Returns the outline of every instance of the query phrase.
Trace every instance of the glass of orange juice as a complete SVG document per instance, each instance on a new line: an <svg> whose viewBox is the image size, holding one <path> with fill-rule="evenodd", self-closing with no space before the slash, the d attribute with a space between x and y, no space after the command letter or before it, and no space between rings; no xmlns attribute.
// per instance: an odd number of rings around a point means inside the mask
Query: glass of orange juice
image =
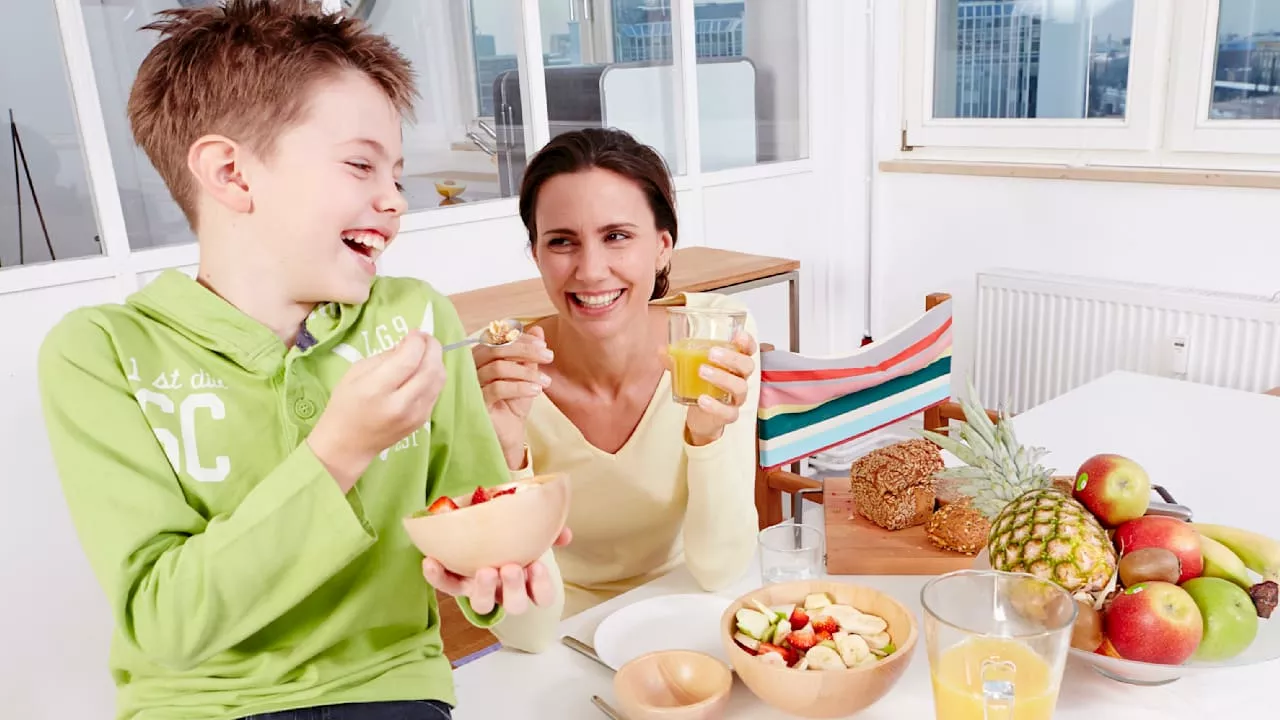
<svg viewBox="0 0 1280 720"><path fill-rule="evenodd" d="M731 348L734 335L745 328L747 311L717 308L692 308L685 306L668 307L669 342L668 353L672 359L672 397L675 402L686 405L696 405L700 395L704 394L721 401L728 401L730 395L699 375L702 365L713 365L709 358L710 351L716 347Z"/></svg>
<svg viewBox="0 0 1280 720"><path fill-rule="evenodd" d="M1076 604L1068 592L1056 584L1025 574L983 570L962 570L934 578L922 589L926 641L937 720L1051 720L1056 704L1077 611Z"/></svg>

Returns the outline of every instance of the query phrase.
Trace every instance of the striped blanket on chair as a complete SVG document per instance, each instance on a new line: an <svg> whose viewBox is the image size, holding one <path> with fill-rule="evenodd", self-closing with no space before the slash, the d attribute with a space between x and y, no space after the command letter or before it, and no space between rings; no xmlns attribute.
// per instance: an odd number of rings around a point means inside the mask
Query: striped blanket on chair
<svg viewBox="0 0 1280 720"><path fill-rule="evenodd" d="M892 335L863 347L850 356L831 358L811 357L779 350L761 352L761 385L758 415L758 438L761 468L776 469L925 410L950 398L952 301L947 299Z"/></svg>

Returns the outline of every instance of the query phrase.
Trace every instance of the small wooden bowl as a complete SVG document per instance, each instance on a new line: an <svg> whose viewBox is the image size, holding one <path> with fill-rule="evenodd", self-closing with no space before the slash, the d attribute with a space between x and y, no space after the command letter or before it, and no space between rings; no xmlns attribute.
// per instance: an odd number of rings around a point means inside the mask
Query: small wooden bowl
<svg viewBox="0 0 1280 720"><path fill-rule="evenodd" d="M620 668L614 677L614 691L622 711L629 720L716 720L723 717L732 685L732 673L723 662L707 654L686 650L670 650L650 653L631 660Z"/></svg>
<svg viewBox="0 0 1280 720"><path fill-rule="evenodd" d="M835 581L813 580L769 585L742 596L727 609L722 618L722 639L727 654L737 674L752 693L768 705L792 715L808 718L835 718L853 715L880 700L894 687L911 661L917 640L918 624L912 612L889 595L868 587ZM736 623L735 615L740 608L753 606L752 599L768 607L802 603L807 595L826 592L838 604L849 605L863 612L878 615L886 621L895 652L877 663L855 668L824 670L798 669L766 663L742 649L733 639Z"/></svg>
<svg viewBox="0 0 1280 720"><path fill-rule="evenodd" d="M503 489L512 485L526 485L518 493L497 497L475 506L469 505L470 494L453 498L459 509L435 515L410 516L403 519L403 524L413 544L426 556L434 558L450 571L463 577L473 577L478 569L489 567L497 568L507 564L529 565L549 550L563 528L568 516L570 495L568 474L552 473L497 487Z"/></svg>

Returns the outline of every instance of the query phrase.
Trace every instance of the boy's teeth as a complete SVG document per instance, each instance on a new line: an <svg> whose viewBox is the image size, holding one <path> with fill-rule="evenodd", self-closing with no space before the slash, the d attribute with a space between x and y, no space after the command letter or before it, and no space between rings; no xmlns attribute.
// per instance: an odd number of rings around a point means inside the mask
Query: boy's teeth
<svg viewBox="0 0 1280 720"><path fill-rule="evenodd" d="M603 307L608 305L615 301L621 294L622 290L617 290L609 293L586 295L574 293L574 297L582 304L591 307Z"/></svg>
<svg viewBox="0 0 1280 720"><path fill-rule="evenodd" d="M343 239L352 242L365 246L377 251L381 251L385 249L386 243L385 239L378 233L372 232L351 232L343 234Z"/></svg>

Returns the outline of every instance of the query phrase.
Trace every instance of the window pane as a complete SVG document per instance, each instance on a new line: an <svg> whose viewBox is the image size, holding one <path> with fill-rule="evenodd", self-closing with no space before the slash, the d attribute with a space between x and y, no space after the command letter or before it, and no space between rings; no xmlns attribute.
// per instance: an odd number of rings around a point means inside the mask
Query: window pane
<svg viewBox="0 0 1280 720"><path fill-rule="evenodd" d="M1280 3L1251 0L1219 0L1218 41L1213 77L1214 86L1209 115L1211 119L1280 119Z"/></svg>
<svg viewBox="0 0 1280 720"><path fill-rule="evenodd" d="M0 146L0 269L101 254L102 248L72 101L54 5L49 2L25 2L6 5L4 21L0 23L0 123L5 128Z"/></svg>
<svg viewBox="0 0 1280 720"><path fill-rule="evenodd" d="M646 6L642 0L539 0L550 136L586 127L612 127L624 130L659 151L675 174L684 174L683 135L675 107L675 70L670 58L670 6Z"/></svg>
<svg viewBox="0 0 1280 720"><path fill-rule="evenodd" d="M171 200L166 187L146 156L134 143L128 122L126 109L129 92L137 69L154 43L154 33L139 30L154 19L147 13L181 6L180 0L131 0L115 3L103 3L96 0L81 0L108 140L130 244L133 249L195 242L180 208Z"/></svg>
<svg viewBox="0 0 1280 720"><path fill-rule="evenodd" d="M702 170L709 171L807 157L807 133L803 123L801 79L804 68L803 4L798 0L699 0L695 5L695 44L698 61L698 112ZM644 63L653 73L657 64L667 72L675 72L669 65L673 56L671 0L611 0L613 59L623 67ZM675 122L665 134L653 132L672 148L663 152L670 159L678 154L680 140Z"/></svg>
<svg viewBox="0 0 1280 720"><path fill-rule="evenodd" d="M467 169L470 182L478 192L467 191L471 201L517 196L525 165L526 145L523 100L518 69L519 38L522 32L520 0L470 0L470 23L466 31L471 38L472 79L476 95L472 116L462 130L464 151L454 153L458 157L468 156ZM417 0L397 0L403 4Z"/></svg>
<svg viewBox="0 0 1280 720"><path fill-rule="evenodd" d="M807 104L802 79L808 71L806 59L805 6L802 0L699 0L695 8L695 32L698 61L700 139L702 170L709 171L808 157L807 130L801 109Z"/></svg>
<svg viewBox="0 0 1280 720"><path fill-rule="evenodd" d="M935 63L934 118L1125 118L1128 83L1129 51L1133 26L1133 0L938 0Z"/></svg>
<svg viewBox="0 0 1280 720"><path fill-rule="evenodd" d="M519 91L514 72L516 40L520 31L519 0L474 0L470 5L454 0L342 0L341 4L368 21L375 31L385 34L414 63L421 97L416 107L417 123L404 128L405 167L403 181L410 211L513 196L514 190L503 191L496 147L499 142L522 145L523 128L519 124ZM143 152L134 144L127 120L126 103L137 68L155 42L155 33L139 31L160 9L216 4L217 0L81 0L131 246L138 248L194 242L185 219ZM500 124L493 120L495 96L517 112Z"/></svg>

